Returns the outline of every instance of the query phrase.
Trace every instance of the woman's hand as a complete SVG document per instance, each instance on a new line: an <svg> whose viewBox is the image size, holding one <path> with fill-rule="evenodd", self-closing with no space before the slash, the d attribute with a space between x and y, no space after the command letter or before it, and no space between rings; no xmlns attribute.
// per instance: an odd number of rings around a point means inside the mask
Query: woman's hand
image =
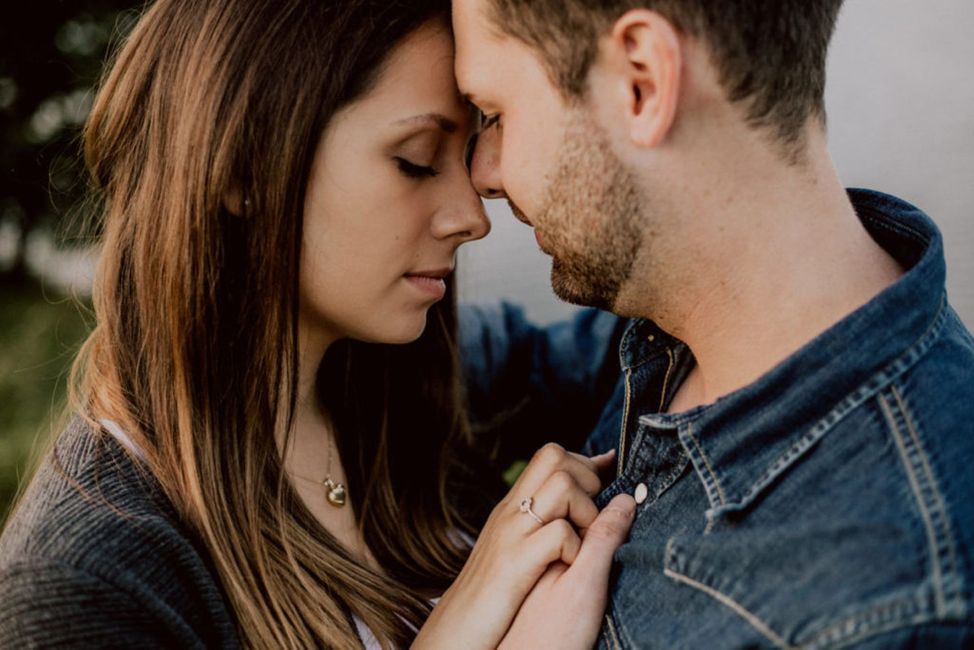
<svg viewBox="0 0 974 650"><path fill-rule="evenodd" d="M500 646L501 650L513 650L521 648L563 650L587 650L595 646L607 602L610 571L615 550L625 541L632 523L636 503L630 495L623 494L617 496L605 507L591 527L585 532L580 551L574 563L570 566L559 562L550 566L523 603L512 625Z"/></svg>
<svg viewBox="0 0 974 650"><path fill-rule="evenodd" d="M599 472L611 468L614 452L590 458L569 452L555 444L549 444L537 452L506 496L493 510L458 578L442 597L416 638L413 648L497 648L526 597L551 564L556 562L567 567L575 562L583 545L578 531L588 529L600 515L591 498L602 488ZM520 506L526 499L530 499L530 509L541 523Z"/></svg>

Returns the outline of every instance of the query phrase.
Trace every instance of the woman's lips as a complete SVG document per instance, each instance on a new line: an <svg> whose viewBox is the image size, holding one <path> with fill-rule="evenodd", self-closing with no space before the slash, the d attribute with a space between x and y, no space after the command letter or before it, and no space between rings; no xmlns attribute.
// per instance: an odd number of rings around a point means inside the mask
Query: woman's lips
<svg viewBox="0 0 974 650"><path fill-rule="evenodd" d="M444 271L434 271L405 274L406 280L414 287L423 293L429 296L440 300L446 293L446 285L445 278L449 275L450 271L446 270Z"/></svg>

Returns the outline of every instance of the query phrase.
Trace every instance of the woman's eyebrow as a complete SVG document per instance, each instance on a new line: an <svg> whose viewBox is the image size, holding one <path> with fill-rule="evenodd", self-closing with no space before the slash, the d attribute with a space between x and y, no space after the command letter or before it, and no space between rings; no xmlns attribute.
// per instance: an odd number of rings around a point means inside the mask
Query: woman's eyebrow
<svg viewBox="0 0 974 650"><path fill-rule="evenodd" d="M427 114L418 115L397 120L392 124L397 125L430 124L436 126L445 132L451 134L457 131L459 126L455 121L439 113L425 113Z"/></svg>

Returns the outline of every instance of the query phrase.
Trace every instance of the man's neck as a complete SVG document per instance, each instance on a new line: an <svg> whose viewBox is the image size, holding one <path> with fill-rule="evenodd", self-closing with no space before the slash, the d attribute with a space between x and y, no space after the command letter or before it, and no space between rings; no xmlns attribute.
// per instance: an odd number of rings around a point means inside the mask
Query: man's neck
<svg viewBox="0 0 974 650"><path fill-rule="evenodd" d="M721 224L709 242L705 242L699 270L688 269L683 277L692 278L670 292L675 296L661 318L650 306L645 313L667 331L688 344L698 363L678 392L670 408L673 413L711 402L751 383L847 315L856 310L898 279L903 270L869 235L857 217L822 145L801 170L786 166L765 170L766 181L735 191L731 200L695 207L698 215L709 209L709 224Z"/></svg>

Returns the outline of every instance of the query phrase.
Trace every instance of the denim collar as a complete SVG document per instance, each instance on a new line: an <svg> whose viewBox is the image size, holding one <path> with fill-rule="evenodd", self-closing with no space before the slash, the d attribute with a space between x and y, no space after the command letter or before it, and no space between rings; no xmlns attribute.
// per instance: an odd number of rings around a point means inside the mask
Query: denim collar
<svg viewBox="0 0 974 650"><path fill-rule="evenodd" d="M794 353L755 382L710 404L677 414L644 413L639 421L650 428L679 430L681 440L704 483L712 505L710 514L745 507L841 419L916 362L933 342L946 319L945 266L941 236L933 222L918 209L894 197L866 190L849 190L849 196L861 221L876 241L908 270L897 282ZM648 320L633 320L627 328L619 347L623 369L632 369L670 349L678 361L687 361L689 349Z"/></svg>

